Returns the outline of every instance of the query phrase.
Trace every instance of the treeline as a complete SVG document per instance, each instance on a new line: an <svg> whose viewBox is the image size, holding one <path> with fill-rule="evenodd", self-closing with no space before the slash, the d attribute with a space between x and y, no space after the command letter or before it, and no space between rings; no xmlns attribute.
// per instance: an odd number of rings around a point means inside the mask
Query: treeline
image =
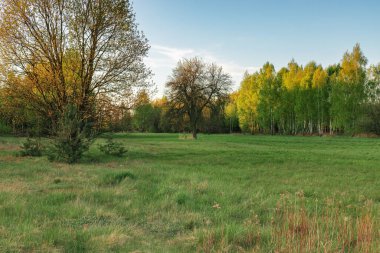
<svg viewBox="0 0 380 253"><path fill-rule="evenodd" d="M112 131L116 132L121 131L150 132L166 132L170 133L185 132L191 132L190 121L188 116L178 111L166 97L152 100L146 90L141 90L134 100L130 109L121 108L110 104L104 107L102 115L100 119L100 131ZM226 106L228 101L224 100L215 103L210 107L205 108L202 112L202 116L198 126L198 131L205 133L225 133L230 131L230 123L234 124L231 130L236 132L240 131L237 120L230 122L225 113ZM108 108L113 106L113 109Z"/></svg>
<svg viewBox="0 0 380 253"><path fill-rule="evenodd" d="M366 68L367 60L357 43L351 52L346 52L340 63L324 68L313 61L302 67L294 61L290 62L287 67L282 68L277 72L272 64L266 63L256 74L246 74L237 95L232 101L235 106L239 124L243 131L254 133L307 134L341 133L352 134L364 132L380 134L379 101L380 81L380 65Z"/></svg>
<svg viewBox="0 0 380 253"><path fill-rule="evenodd" d="M272 64L266 63L258 72L251 74L246 73L238 91L231 93L227 99L220 98L202 111L201 121L198 127L198 131L208 133L245 132L250 133L304 135L343 134L350 135L364 133L380 134L380 64L367 67L367 60L357 43L351 51L344 54L340 63L324 68L313 61L303 66L298 64L293 60L286 66L277 71ZM143 92L145 99L140 99L135 108L133 115L129 114L129 130L155 132L189 132L189 120L187 114L178 114L166 97L152 101Z"/></svg>
<svg viewBox="0 0 380 253"><path fill-rule="evenodd" d="M364 133L380 134L380 65L367 67L367 61L358 44L351 51L345 53L340 63L324 68L312 61L304 66L298 64L293 60L286 66L277 71L272 64L266 63L258 72L251 74L246 73L241 83L239 90L231 93L226 97L220 96L210 102L207 107L202 109L200 119L197 125L197 131L205 133L219 133L238 132L272 134L304 134L308 135L339 134L346 134L350 135ZM99 96L96 111L96 128L99 132L106 131L172 132L192 132L189 114L178 111L178 103L173 103L170 96L152 100L147 90L141 90L134 98L128 102L121 103L105 95ZM0 132L4 132L20 134L48 133L45 127L49 125L49 116L43 117L32 109L28 102L14 97L16 93L11 93L5 88L0 88L0 113L1 117Z"/></svg>
<svg viewBox="0 0 380 253"><path fill-rule="evenodd" d="M96 109L96 120L94 123L94 127L98 133L111 131L112 132L167 132L171 133L180 132L191 132L188 116L182 114L173 107L166 97L159 99L151 99L148 91L143 89L128 103L115 103L111 98L104 95L98 101L98 105ZM7 88L0 88L0 134L11 134L27 136L28 135L32 136L49 135L51 131L51 120L47 114L45 118L33 110L28 101L15 99L7 95ZM225 108L227 104L227 99L214 104L213 108L207 108L203 110L201 120L198 127L198 132L211 133L225 133L230 131L230 123L229 119L225 117ZM232 130L236 132L240 131L236 118L232 126Z"/></svg>

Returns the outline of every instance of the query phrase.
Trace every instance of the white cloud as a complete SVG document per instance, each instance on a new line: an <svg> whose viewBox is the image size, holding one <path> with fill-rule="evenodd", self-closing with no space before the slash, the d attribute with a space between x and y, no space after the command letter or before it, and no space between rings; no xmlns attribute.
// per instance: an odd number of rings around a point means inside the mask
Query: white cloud
<svg viewBox="0 0 380 253"><path fill-rule="evenodd" d="M149 56L146 60L146 64L150 67L155 75L153 78L153 80L157 86L158 92L156 95L158 98L164 94L165 83L172 70L176 65L178 61L184 58L195 57L199 57L203 58L207 62L214 62L219 65L222 66L225 72L230 74L233 80L234 84L233 89L237 89L244 74L246 70L251 73L256 71L260 68L252 66L244 66L237 63L233 61L227 61L218 57L207 51L202 51L189 48L179 48L169 47L158 45L152 45Z"/></svg>
<svg viewBox="0 0 380 253"><path fill-rule="evenodd" d="M183 49L168 47L157 45L152 45L151 50L152 50L157 53L165 56L172 60L177 61L182 58L193 55L195 52L195 50L191 49Z"/></svg>

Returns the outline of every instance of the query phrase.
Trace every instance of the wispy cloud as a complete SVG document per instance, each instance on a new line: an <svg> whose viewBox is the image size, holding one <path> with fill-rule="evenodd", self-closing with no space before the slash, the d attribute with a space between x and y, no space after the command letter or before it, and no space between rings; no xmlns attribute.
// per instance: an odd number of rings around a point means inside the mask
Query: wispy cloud
<svg viewBox="0 0 380 253"><path fill-rule="evenodd" d="M182 49L170 47L168 47L157 45L152 45L152 50L171 59L172 60L176 61L179 59L189 56L193 55L195 52L195 50L191 49Z"/></svg>
<svg viewBox="0 0 380 253"><path fill-rule="evenodd" d="M260 68L253 66L244 66L239 64L234 61L225 60L219 57L208 51L202 50L198 50L190 48L181 48L169 47L155 44L151 46L150 54L146 61L147 65L152 69L155 75L153 79L157 86L159 92L160 93L156 95L161 97L164 92L164 84L171 73L172 70L176 65L178 61L184 58L195 57L199 57L203 58L207 62L214 62L223 67L224 71L230 74L234 82L234 89L237 89L243 76L246 71L251 72L257 71Z"/></svg>

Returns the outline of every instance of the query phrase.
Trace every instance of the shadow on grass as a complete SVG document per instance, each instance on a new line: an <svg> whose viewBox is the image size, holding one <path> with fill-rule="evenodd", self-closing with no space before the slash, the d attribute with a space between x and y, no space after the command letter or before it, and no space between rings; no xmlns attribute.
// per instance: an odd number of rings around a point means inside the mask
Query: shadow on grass
<svg viewBox="0 0 380 253"><path fill-rule="evenodd" d="M103 139L108 138L106 137L110 136L114 139L127 139L140 140L144 139L149 140L155 139L154 140L160 139L165 140L172 139L177 140L178 138L179 137L175 134L161 133L104 133L98 136L98 138Z"/></svg>
<svg viewBox="0 0 380 253"><path fill-rule="evenodd" d="M87 153L83 155L83 157L76 163L79 164L104 164L112 162L120 162L124 161L128 159L128 155L121 157L113 156L100 153Z"/></svg>
<svg viewBox="0 0 380 253"><path fill-rule="evenodd" d="M118 172L111 172L107 174L104 176L99 184L101 186L114 186L119 184L127 178L134 180L137 178L135 175L127 171L120 171Z"/></svg>

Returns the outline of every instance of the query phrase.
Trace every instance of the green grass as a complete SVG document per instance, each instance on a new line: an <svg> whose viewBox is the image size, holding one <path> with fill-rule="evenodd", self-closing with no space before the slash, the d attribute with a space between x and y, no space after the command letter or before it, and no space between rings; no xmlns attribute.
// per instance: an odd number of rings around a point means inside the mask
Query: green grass
<svg viewBox="0 0 380 253"><path fill-rule="evenodd" d="M380 162L380 139L333 137L304 137L225 135L200 135L197 141L182 138L177 134L116 134L115 139L125 144L128 149L126 157L122 158L103 155L98 149L97 142L79 164L71 165L47 162L46 157L16 157L17 148L24 139L0 136L0 252L160 252L252 252L288 252L295 251L295 242L302 246L302 240L307 237L314 252L322 252L325 248L333 252L379 252Z"/></svg>

